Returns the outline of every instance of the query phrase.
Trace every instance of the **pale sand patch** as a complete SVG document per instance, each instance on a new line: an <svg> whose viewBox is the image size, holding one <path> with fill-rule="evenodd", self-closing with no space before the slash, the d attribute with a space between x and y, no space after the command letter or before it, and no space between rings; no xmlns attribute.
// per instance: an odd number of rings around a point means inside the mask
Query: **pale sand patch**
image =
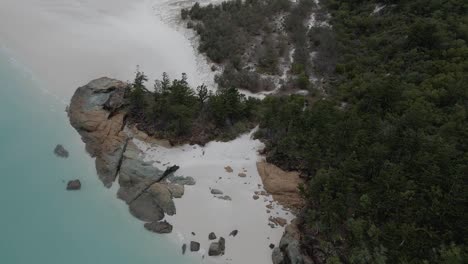
<svg viewBox="0 0 468 264"><path fill-rule="evenodd" d="M197 182L195 186L186 186L186 191L182 199L175 199L177 214L165 219L175 226L172 236L180 242L180 246L193 240L201 243L201 250L197 253L188 252L185 254L194 254L205 255L205 263L224 263L243 264L247 263L264 264L271 263L271 251L269 243L278 244L285 228L278 226L272 229L269 225L269 216L285 218L289 223L295 216L273 201L271 196L261 195L257 201L252 198L255 193L265 191L256 167L257 161L261 161L261 157L256 152L264 147L260 141L251 139L252 132L227 143L219 142L212 142L203 147L186 145L173 148L167 148L146 143L135 139L136 145L146 153L145 160L150 161L155 161L154 166L164 170L166 166L177 165L181 167L176 175L191 176L195 178ZM226 240L226 255L219 257L208 257L207 253L210 242L207 235L214 231L218 238L222 235ZM233 201L228 201L216 198L210 192L210 188L215 188L230 196ZM244 178L225 170L225 166L230 166L234 172L243 172L248 171L248 176ZM239 231L236 237L228 236L234 229ZM269 214L266 206L272 207Z"/></svg>

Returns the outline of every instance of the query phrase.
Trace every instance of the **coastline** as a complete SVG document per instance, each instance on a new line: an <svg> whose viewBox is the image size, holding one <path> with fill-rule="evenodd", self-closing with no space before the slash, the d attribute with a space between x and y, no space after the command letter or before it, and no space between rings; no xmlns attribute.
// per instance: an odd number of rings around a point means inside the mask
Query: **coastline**
<svg viewBox="0 0 468 264"><path fill-rule="evenodd" d="M56 264L63 263L78 264L99 262L121 264L135 263L148 264L158 260L162 262L200 263L189 256L181 256L177 246L173 241L161 236L155 236L143 229L139 222L128 216L128 211L125 205L115 198L115 190L102 188L93 165L93 161L84 150L82 140L69 124L61 102L41 91L41 87L21 65L14 64L9 57L0 50L0 75L2 110L0 116L3 124L1 134L3 146L0 152L3 183L0 187L0 198L4 209L0 221L3 233L0 243L1 263L45 263ZM82 179L82 190L71 193L65 190L67 181L76 178ZM66 159L57 158L52 151L59 142L63 144L71 155Z"/></svg>
<svg viewBox="0 0 468 264"><path fill-rule="evenodd" d="M112 79L102 78L93 81L77 90L70 105L69 114L71 124L81 135L88 151L96 160L96 167L101 180L106 187L119 186L118 197L128 203L131 214L145 223L163 221L167 221L174 226L172 237L182 245L193 241L201 243L201 250L198 254L206 261L216 263L227 261L231 263L271 263L272 248L270 244L277 247L286 224L294 218L293 214L275 201L272 196L266 193L257 169L257 163L263 159L258 153L265 146L259 141L251 138L255 130L240 136L231 142L211 142L202 147L197 145L185 145L172 147L146 136L143 132L128 128L125 122L124 97L125 83ZM207 235L212 232L226 239L226 250L224 256L207 258L206 254L211 243ZM192 177L196 183L193 186L173 181L170 175L165 178L162 172L166 171L174 165L181 168L169 174L178 177ZM173 185L182 185L182 195L170 194ZM221 195L213 195L213 189L218 189ZM229 236L235 229L238 236Z"/></svg>

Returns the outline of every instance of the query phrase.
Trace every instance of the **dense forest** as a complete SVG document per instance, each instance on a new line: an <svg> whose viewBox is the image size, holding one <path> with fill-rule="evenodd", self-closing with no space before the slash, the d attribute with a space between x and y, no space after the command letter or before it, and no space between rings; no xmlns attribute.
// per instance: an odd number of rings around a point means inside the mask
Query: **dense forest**
<svg viewBox="0 0 468 264"><path fill-rule="evenodd" d="M310 16L315 6L314 0L305 0L296 5L292 4L290 0L255 0L243 1L238 0L224 2L219 5L200 6L197 2L192 8L182 10L182 18L188 20L187 26L194 29L200 37L199 51L207 55L209 59L223 67L223 72L215 79L221 88L234 87L255 92L272 90L280 86L284 88L308 90L312 89L309 75L313 72L310 66L311 53L307 36L308 26L304 23Z"/></svg>
<svg viewBox="0 0 468 264"><path fill-rule="evenodd" d="M467 117L468 97L468 3L462 0L440 1L423 0L403 1L349 1L327 0L322 3L330 13L338 54L334 78L330 79L329 87L333 96L311 103L309 107L303 108L308 98L297 96L267 98L264 102L261 129L257 136L267 142L269 160L287 169L302 170L310 181L303 190L308 206L303 215L306 221L303 246L310 255L325 254L328 263L464 263L468 260L466 241L468 234L467 200L468 192L468 121ZM314 39L313 31L307 35Z"/></svg>
<svg viewBox="0 0 468 264"><path fill-rule="evenodd" d="M164 73L161 80L156 80L151 91L145 85L148 80L144 73L138 70L135 79L129 87L127 96L129 100L129 113L127 117L129 122L136 125L139 129L154 137L169 139L172 144L190 143L203 145L212 140L229 140L241 133L253 128L256 123L258 104L259 99L247 98L235 88L222 89L213 94L205 85L201 85L194 89L189 87L186 74L182 74L181 78L172 80Z"/></svg>
<svg viewBox="0 0 468 264"><path fill-rule="evenodd" d="M465 263L468 258L467 238L468 154L468 2L461 0L417 0L407 1L389 0L378 2L374 0L322 0L319 6L308 0L300 0L293 4L285 0L240 0L202 7L197 4L190 9L182 11L182 15L200 36L200 51L225 68L218 80L220 87L215 94L202 85L194 90L188 87L186 76L171 81L166 75L154 85L154 92L145 87L146 76L139 72L129 91L131 113L129 119L151 135L171 137L177 142L205 142L212 139L230 139L260 123L256 137L265 142L267 160L285 169L301 171L308 183L300 188L307 203L300 217L304 219L302 249L311 256L323 256L327 263ZM270 96L261 101L242 96L236 88L258 91L265 88L261 74L275 74L279 63L289 51L294 51L290 69L291 79L286 85L313 89L309 74L316 74L323 78L326 94ZM329 26L308 26L306 22L312 11L326 18ZM278 29L274 17L284 17ZM254 60L255 69L248 68L249 60Z"/></svg>

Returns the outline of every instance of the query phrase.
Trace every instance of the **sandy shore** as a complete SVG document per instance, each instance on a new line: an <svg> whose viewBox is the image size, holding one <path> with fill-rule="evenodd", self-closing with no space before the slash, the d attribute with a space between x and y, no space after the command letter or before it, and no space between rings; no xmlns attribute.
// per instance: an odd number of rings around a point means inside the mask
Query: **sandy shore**
<svg viewBox="0 0 468 264"><path fill-rule="evenodd" d="M205 263L225 263L242 264L249 263L264 264L271 263L271 255L270 242L277 246L285 228L278 225L273 228L269 226L269 216L281 217L290 221L295 217L289 212L272 200L271 196L260 195L256 201L253 197L256 191L264 191L263 186L256 167L256 162L262 159L256 152L264 146L260 141L251 139L251 133L242 136L230 142L211 142L204 147L185 145L180 147L170 148L148 144L144 142L135 140L137 145L145 152L145 160L154 162L155 167L163 169L167 166L177 165L181 167L176 174L184 176L193 176L197 182L195 186L186 186L184 197L175 200L177 212L175 216L165 218L174 225L173 237L182 244L197 241L201 243L201 251L197 253L202 258L205 254ZM207 253L209 245L208 234L213 231L218 236L226 237L226 254L221 257L208 257ZM231 197L231 201L216 198L210 191L211 187L219 190ZM239 234L235 237L229 236L232 230L238 230ZM229 172L224 168L230 166L233 171ZM245 173L247 177L240 177L238 173ZM273 209L266 208L268 204L272 204Z"/></svg>
<svg viewBox="0 0 468 264"><path fill-rule="evenodd" d="M176 30L172 19L162 20L176 15L175 8L180 1L156 0L66 0L62 1L50 0L1 0L0 5L0 47L4 49L22 65L52 94L66 104L76 88L89 80L104 76L116 78L124 81L133 79L137 64L153 80L161 77L163 72L168 72L171 77L176 78L183 72L188 74L190 83L194 86L213 81L213 76L209 66L200 61L191 41L180 31Z"/></svg>

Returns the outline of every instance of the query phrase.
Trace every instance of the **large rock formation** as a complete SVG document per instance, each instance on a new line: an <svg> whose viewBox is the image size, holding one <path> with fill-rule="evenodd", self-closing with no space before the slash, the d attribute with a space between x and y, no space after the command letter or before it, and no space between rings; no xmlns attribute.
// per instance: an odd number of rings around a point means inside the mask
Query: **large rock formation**
<svg viewBox="0 0 468 264"><path fill-rule="evenodd" d="M120 161L128 138L127 134L123 131L125 115L125 112L119 110L125 105L124 95L127 84L117 80L108 78L99 78L82 87L78 88L72 98L68 111L71 124L78 132L86 144L86 149L92 157L96 157L95 163L98 174L100 178L106 187L110 187L117 176Z"/></svg>
<svg viewBox="0 0 468 264"><path fill-rule="evenodd" d="M299 185L305 183L300 177L298 172L288 172L284 171L275 165L264 162L257 162L257 169L264 185L265 190L269 193L273 195L274 200L275 200L282 205L295 211L299 210L303 207L304 203L299 193L298 188Z"/></svg>
<svg viewBox="0 0 468 264"><path fill-rule="evenodd" d="M106 78L101 78L77 89L72 99L68 111L71 124L78 131L86 145L86 149L96 160L97 173L106 187L110 187L118 175L120 187L118 191L118 197L126 202L132 215L143 221L148 222L145 226L148 230L165 232L170 229L168 223L158 222L164 218L165 214L173 215L177 212L172 198L180 198L184 193L184 184L195 184L195 179L188 177L174 176L175 166L165 171L161 171L148 162L145 162L143 152L133 143L133 138L150 140L148 136L134 128L126 127L125 118L127 114L125 93L127 88L127 84L117 80Z"/></svg>

